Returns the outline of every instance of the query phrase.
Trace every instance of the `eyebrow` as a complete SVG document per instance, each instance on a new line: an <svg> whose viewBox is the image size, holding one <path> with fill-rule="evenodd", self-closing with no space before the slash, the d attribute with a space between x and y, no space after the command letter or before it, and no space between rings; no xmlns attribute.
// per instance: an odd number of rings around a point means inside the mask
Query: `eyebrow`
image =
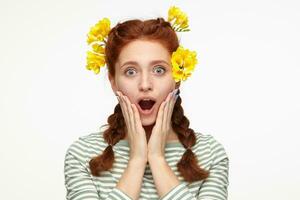
<svg viewBox="0 0 300 200"><path fill-rule="evenodd" d="M154 60L150 62L150 65L154 65L160 63L164 63L168 65L169 67L169 63L163 60ZM138 62L132 61L128 61L124 63L121 67L122 68L126 65L138 65Z"/></svg>

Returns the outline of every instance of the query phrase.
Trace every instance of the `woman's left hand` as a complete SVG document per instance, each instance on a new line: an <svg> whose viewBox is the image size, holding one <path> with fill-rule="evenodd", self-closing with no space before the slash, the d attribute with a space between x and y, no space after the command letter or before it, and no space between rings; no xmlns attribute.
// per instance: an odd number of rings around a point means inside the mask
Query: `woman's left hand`
<svg viewBox="0 0 300 200"><path fill-rule="evenodd" d="M151 136L148 142L148 160L151 158L164 158L165 146L168 136L171 132L172 128L171 123L171 119L173 111L174 106L177 99L176 96L177 89L176 89L170 93L169 94L166 99L166 100L161 103L156 120L156 122L152 130Z"/></svg>

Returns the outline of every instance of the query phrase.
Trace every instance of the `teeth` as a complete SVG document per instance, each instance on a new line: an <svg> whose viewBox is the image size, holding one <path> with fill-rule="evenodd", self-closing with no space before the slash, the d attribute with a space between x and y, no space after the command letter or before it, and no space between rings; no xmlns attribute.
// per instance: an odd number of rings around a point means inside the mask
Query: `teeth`
<svg viewBox="0 0 300 200"><path fill-rule="evenodd" d="M142 99L139 101L153 101L150 99Z"/></svg>

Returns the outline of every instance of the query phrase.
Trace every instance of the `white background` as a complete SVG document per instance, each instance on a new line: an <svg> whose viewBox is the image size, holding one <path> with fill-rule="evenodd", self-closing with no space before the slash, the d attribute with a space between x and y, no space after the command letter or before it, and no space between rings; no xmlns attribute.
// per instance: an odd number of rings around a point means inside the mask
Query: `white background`
<svg viewBox="0 0 300 200"><path fill-rule="evenodd" d="M161 17L167 17L167 10L172 5L178 6L189 15L191 32L179 34L181 43L184 47L197 51L199 63L191 78L182 84L181 91L185 113L195 131L213 135L225 148L230 159L230 184L228 190L230 200L242 200L264 199L280 200L284 199L295 200L300 198L299 150L300 118L300 54L300 2L295 0L261 0L243 1L239 0L195 1L149 1L51 0L1 1L0 8L0 53L1 57L0 64L0 153L1 157L0 174L0 199L23 199L42 200L65 199L63 164L66 150L71 143L79 137L98 130L112 112L117 101L110 87L106 70L102 70L98 76L85 69L87 44L86 35L92 25L104 17L110 18L113 26L119 21L134 18L143 19Z"/></svg>

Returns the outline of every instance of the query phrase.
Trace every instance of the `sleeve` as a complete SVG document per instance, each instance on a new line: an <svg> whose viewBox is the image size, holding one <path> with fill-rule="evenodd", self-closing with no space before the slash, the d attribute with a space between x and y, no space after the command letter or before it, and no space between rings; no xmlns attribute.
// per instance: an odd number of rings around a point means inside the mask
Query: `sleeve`
<svg viewBox="0 0 300 200"><path fill-rule="evenodd" d="M188 183L183 182L176 186L172 189L166 194L162 197L161 196L160 200L179 200L183 199L190 200L198 200L194 197L193 197L192 193L191 193L186 185Z"/></svg>
<svg viewBox="0 0 300 200"><path fill-rule="evenodd" d="M65 157L64 166L65 186L67 191L66 196L66 200L104 200L99 197L96 187L93 182L92 178L88 171L82 162L77 159L75 155L68 151L67 152ZM133 200L129 196L117 188L112 188L114 189L110 192L105 200Z"/></svg>
<svg viewBox="0 0 300 200"><path fill-rule="evenodd" d="M212 165L210 169L210 174L208 178L204 181L199 189L199 192L197 196L193 196L193 195L189 190L187 183L183 182L176 186L164 196L159 199L162 200L179 200L183 199L190 200L227 200L228 193L227 190L229 182L228 179L229 164L229 160L224 148L221 144L212 137L211 138Z"/></svg>
<svg viewBox="0 0 300 200"><path fill-rule="evenodd" d="M223 145L216 140L212 137L211 138L212 160L212 164L209 177L204 181L200 189L198 197L198 200L227 200L228 194L227 190L228 188L229 182L228 178L229 168L229 159L223 146Z"/></svg>

